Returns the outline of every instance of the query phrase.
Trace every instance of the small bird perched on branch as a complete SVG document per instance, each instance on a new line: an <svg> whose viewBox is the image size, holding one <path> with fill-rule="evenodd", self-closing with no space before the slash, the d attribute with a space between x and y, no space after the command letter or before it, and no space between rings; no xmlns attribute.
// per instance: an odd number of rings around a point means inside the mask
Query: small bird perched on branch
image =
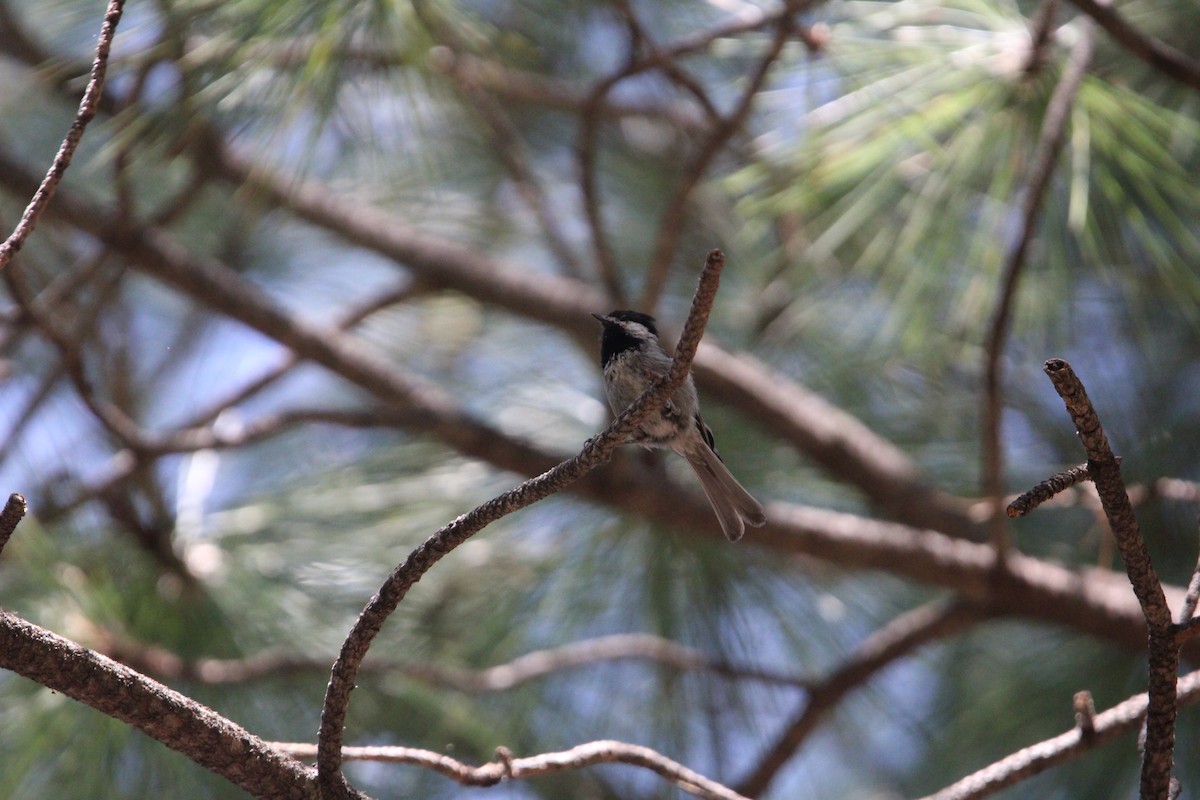
<svg viewBox="0 0 1200 800"><path fill-rule="evenodd" d="M765 524L766 518L761 504L743 488L726 467L716 451L712 433L700 416L698 398L691 374L675 392L659 412L650 415L632 434L629 441L650 449L668 448L685 458L696 474L726 536L731 542L741 539L747 525L758 527ZM635 311L616 310L606 315L592 314L602 325L600 362L603 369L605 392L613 412L619 415L655 381L669 370L673 359L660 346L654 317Z"/></svg>

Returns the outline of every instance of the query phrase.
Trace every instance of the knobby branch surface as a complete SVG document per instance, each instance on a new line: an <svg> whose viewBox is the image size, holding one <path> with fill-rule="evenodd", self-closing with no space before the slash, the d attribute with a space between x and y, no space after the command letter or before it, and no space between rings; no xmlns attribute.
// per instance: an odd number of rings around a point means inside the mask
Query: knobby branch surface
<svg viewBox="0 0 1200 800"><path fill-rule="evenodd" d="M1088 469L1122 554L1130 580L1151 628L1166 629L1171 625L1171 615L1162 586L1154 570L1120 474L1119 460L1112 451L1097 414L1082 383L1067 361L1053 357L1045 363L1044 370L1062 399L1088 456Z"/></svg>
<svg viewBox="0 0 1200 800"><path fill-rule="evenodd" d="M1149 630L1147 650L1149 671L1146 729L1141 778L1141 800L1166 800L1170 792L1177 710L1176 690L1180 653L1170 611L1162 585L1154 569L1120 473L1120 465L1109 444L1098 417L1081 381L1066 360L1054 358L1045 362L1044 369L1064 403L1088 456L1088 469L1125 565L1127 574L1146 618Z"/></svg>
<svg viewBox="0 0 1200 800"><path fill-rule="evenodd" d="M341 754L345 760L414 764L433 770L466 786L493 786L505 780L524 779L606 763L622 763L642 767L658 774L670 781L683 791L706 800L747 800L742 795L699 774L647 747L615 741L604 740L581 744L566 751L546 753L528 757L515 757L505 748L498 748L496 761L477 766L472 766L445 755L426 750L395 746L365 747L344 747ZM275 748L295 758L310 759L316 755L316 745L304 743L271 743Z"/></svg>
<svg viewBox="0 0 1200 800"><path fill-rule="evenodd" d="M111 45L125 5L124 0L110 0L105 13L88 82L75 117L47 173L25 209L20 220L8 238L0 246L0 270L4 269L21 248L36 226L43 211L55 192L73 158L76 149L88 124L96 114L103 88Z"/></svg>
<svg viewBox="0 0 1200 800"><path fill-rule="evenodd" d="M1017 289L1037 227L1048 188L1056 167L1071 110L1092 57L1094 38L1093 26L1085 18L1079 40L1072 49L1065 69L1049 101L1023 188L1020 228L1013 245L1006 254L998 302L992 318L984 353L983 473L983 493L992 503L988 521L990 538L1001 558L1008 552L1007 524L1001 511L1005 492L1001 422L1003 410L1003 393L1001 377L1002 356L1010 328Z"/></svg>
<svg viewBox="0 0 1200 800"><path fill-rule="evenodd" d="M330 797L346 796L350 789L340 771L345 718L356 676L373 639L410 589L437 561L492 522L558 492L607 461L640 422L659 407L687 377L714 301L725 260L719 249L709 252L671 367L602 433L586 442L580 453L462 516L437 531L394 570L365 608L346 638L332 672L325 699L318 736L318 770L322 786Z"/></svg>
<svg viewBox="0 0 1200 800"><path fill-rule="evenodd" d="M1010 518L1024 516L1067 489L1091 479L1086 462L1056 474L1036 485L1008 504L1006 512Z"/></svg>
<svg viewBox="0 0 1200 800"><path fill-rule="evenodd" d="M12 493L9 497L4 507L0 512L0 551L1 553L14 532L16 527L26 514L27 510L26 502L22 494Z"/></svg>
<svg viewBox="0 0 1200 800"><path fill-rule="evenodd" d="M314 772L274 749L239 726L206 707L114 661L7 612L0 612L0 666L130 725L255 796L297 800L314 800L320 795Z"/></svg>
<svg viewBox="0 0 1200 800"><path fill-rule="evenodd" d="M1145 693L1130 698L1099 714L1089 714L1088 699L1075 703L1078 726L1072 730L1018 751L921 800L976 800L993 795L1032 776L1069 761L1110 742L1120 736L1137 731L1146 714L1148 699ZM1200 670L1179 678L1179 704L1192 704L1200 701Z"/></svg>

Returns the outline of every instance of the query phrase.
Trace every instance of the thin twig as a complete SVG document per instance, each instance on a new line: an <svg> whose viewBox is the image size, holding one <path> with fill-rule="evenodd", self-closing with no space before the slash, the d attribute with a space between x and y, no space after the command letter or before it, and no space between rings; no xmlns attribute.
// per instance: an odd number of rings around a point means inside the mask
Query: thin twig
<svg viewBox="0 0 1200 800"><path fill-rule="evenodd" d="M318 736L318 767L322 786L330 797L341 797L349 788L340 770L344 723L356 674L375 636L414 583L445 555L492 522L555 493L607 461L639 423L657 408L686 379L715 298L725 258L718 249L709 253L670 369L599 435L588 441L578 455L469 512L437 531L396 568L367 605L344 642L332 672L325 699Z"/></svg>
<svg viewBox="0 0 1200 800"><path fill-rule="evenodd" d="M38 301L21 265L14 265L3 276L13 298L21 308L23 313L59 352L60 361L80 398L100 423L119 440L135 447L140 440L141 432L137 422L116 405L102 398L87 373L84 362L82 345L104 309L108 299L116 289L124 270L116 270L98 288L98 296L86 312L70 320L73 324L69 328L62 323L60 313Z"/></svg>
<svg viewBox="0 0 1200 800"><path fill-rule="evenodd" d="M439 665L374 661L363 664L360 674L369 670L373 674L394 673L438 687L466 693L502 692L558 672L615 660L645 660L683 671L706 671L725 678L801 688L810 683L800 676L748 666L741 666L712 658L694 649L658 636L634 633L609 635L569 643L561 646L528 652L504 663L478 669ZM188 680L213 685L237 684L281 675L327 671L332 660L326 656L269 651L242 658L209 658L187 659L170 650L97 628L91 635L96 641L92 646L105 655L159 679L170 681Z"/></svg>
<svg viewBox="0 0 1200 800"><path fill-rule="evenodd" d="M633 64L625 69L612 75L595 85L588 94L579 113L579 132L576 147L576 166L584 214L588 224L595 268L610 302L617 306L627 305L626 295L616 257L612 249L603 216L597 165L600 112L613 88L633 71Z"/></svg>
<svg viewBox="0 0 1200 800"><path fill-rule="evenodd" d="M1078 726L1072 730L1021 750L923 799L928 800L976 800L993 795L1032 776L1074 759L1086 752L1094 750L1124 734L1137 731L1146 713L1148 701L1146 693L1132 697L1092 718L1092 734ZM1200 670L1179 678L1179 702L1190 704L1200 700Z"/></svg>
<svg viewBox="0 0 1200 800"><path fill-rule="evenodd" d="M14 492L9 497L4 507L0 512L0 551L1 553L14 532L16 527L24 517L27 511L27 505L23 495Z"/></svg>
<svg viewBox="0 0 1200 800"><path fill-rule="evenodd" d="M1178 624L1183 625L1192 620L1195 615L1197 606L1200 602L1200 556L1186 590L1184 600L1178 616Z"/></svg>
<svg viewBox="0 0 1200 800"><path fill-rule="evenodd" d="M666 55L654 40L652 35L641 23L629 0L613 0L614 6L629 30L634 48L643 50L642 60L652 60L668 79L692 95L700 106L710 122L718 121L722 117L705 88L685 71L674 57Z"/></svg>
<svg viewBox="0 0 1200 800"><path fill-rule="evenodd" d="M639 58L634 54L623 68L597 83L588 94L579 112L579 131L576 149L577 169L585 216L591 233L593 256L599 276L611 302L625 306L625 293L616 256L612 249L602 213L597 164L597 147L602 109L607 105L610 92L622 81L680 58L707 48L715 41L763 28L792 18L796 10L786 7L778 13L752 15L657 49L645 57ZM728 138L731 132L720 138L716 149ZM707 163L709 156L698 163Z"/></svg>
<svg viewBox="0 0 1200 800"><path fill-rule="evenodd" d="M1003 353L1011 324L1017 289L1040 217L1046 194L1056 167L1072 105L1092 57L1094 41L1093 26L1086 19L1079 40L1072 49L1062 76L1049 100L1023 191L1020 228L1013 245L1006 254L999 297L991 322L984 350L984 410L982 422L983 492L993 505L988 522L990 539L999 557L1005 557L1008 547L1008 528L1002 511L1005 492L1001 427L1004 402L1001 375Z"/></svg>
<svg viewBox="0 0 1200 800"><path fill-rule="evenodd" d="M1086 462L1056 474L1037 484L1008 504L1006 511L1008 517L1014 518L1026 515L1041 505L1067 489L1091 479Z"/></svg>
<svg viewBox="0 0 1200 800"><path fill-rule="evenodd" d="M436 52L436 59L468 101L468 109L475 112L492 131L493 149L508 172L519 196L536 219L549 250L567 273L578 279L584 279L583 265L570 243L552 202L538 177L528 151L517 127L501 103L477 81L472 79L471 71L456 68L465 62L459 54L468 51L469 45L456 29L431 9L429 3L418 1L411 3L415 14L436 39L443 43Z"/></svg>
<svg viewBox="0 0 1200 800"><path fill-rule="evenodd" d="M643 767L667 779L683 791L706 800L747 800L742 795L697 773L649 748L617 741L605 740L582 744L565 751L520 758L515 757L505 748L497 748L497 761L478 766L471 766L451 757L431 751L397 746L357 747L343 747L341 754L345 760L414 764L437 772L466 786L494 786L503 781L529 778L606 763L622 763ZM275 742L272 747L294 758L308 760L317 755L317 746L312 744Z"/></svg>
<svg viewBox="0 0 1200 800"><path fill-rule="evenodd" d="M111 45L123 11L124 0L110 0L107 7L98 40L89 80L75 117L45 177L25 209L19 222L10 236L0 246L0 270L4 269L21 248L36 226L43 210L54 194L74 155L76 149L88 124L95 116L103 87Z"/></svg>
<svg viewBox="0 0 1200 800"><path fill-rule="evenodd" d="M780 770L787 765L818 724L847 694L861 686L881 670L924 644L952 635L980 620L984 613L980 608L958 603L933 602L914 609L894 619L870 636L840 665L825 678L813 685L793 720L789 723L746 778L736 783L738 792L754 797L763 795Z"/></svg>
<svg viewBox="0 0 1200 800"><path fill-rule="evenodd" d="M673 258L683 234L686 211L693 195L712 163L725 145L743 126L771 70L795 30L795 15L808 4L807 0L787 0L783 11L775 22L776 29L770 45L753 72L734 109L714 127L703 143L699 151L682 170L682 181L673 194L662 214L639 301L639 307L651 311L656 308L666 284Z"/></svg>
<svg viewBox="0 0 1200 800"><path fill-rule="evenodd" d="M1141 800L1163 800L1169 795L1175 741L1176 683L1180 655L1169 607L1161 584L1153 566L1121 477L1119 461L1113 453L1094 409L1081 382L1067 362L1061 359L1049 359L1043 367L1071 416L1088 456L1088 466L1105 514L1124 561L1126 571L1149 627L1148 656L1149 673L1145 755L1142 762Z"/></svg>

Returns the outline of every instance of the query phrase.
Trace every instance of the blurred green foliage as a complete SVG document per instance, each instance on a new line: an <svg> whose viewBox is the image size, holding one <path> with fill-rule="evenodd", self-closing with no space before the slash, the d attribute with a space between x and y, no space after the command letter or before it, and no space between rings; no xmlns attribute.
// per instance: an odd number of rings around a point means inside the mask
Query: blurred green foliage
<svg viewBox="0 0 1200 800"><path fill-rule="evenodd" d="M720 244L732 259L709 333L811 388L900 446L945 490L970 498L978 492L981 349L1047 101L1084 26L1075 8L1061 3L1043 65L1026 71L1033 4L1003 0L816 3L802 18L828 41L818 53L791 42L746 124L697 193L660 317L680 321L691 293L697 254ZM169 228L191 251L220 258L299 313L322 319L394 280L397 267L217 181L198 181L191 147L212 131L287 174L315 177L415 224L542 275L560 270L510 172L486 115L445 69L446 49L584 93L627 57L628 31L612 4L542 0L393 2L332 0L163 0L130 6L117 38L110 87L118 98L141 82L141 99L97 120L65 185L108 203L120 198L119 162L137 213L148 217L183 194L193 201ZM53 381L37 414L11 436L0 474L35 505L0 561L0 604L85 645L107 631L193 658L238 658L273 651L332 658L355 616L392 567L433 530L518 480L415 433L312 426L239 450L165 457L129 491L138 514L165 522L194 583L166 571L98 503L43 524L35 515L99 475L114 447L63 381ZM1050 355L1069 357L1090 390L1131 481L1198 477L1200 309L1200 98L1134 59L1100 31L1022 279L1005 363L1007 476L1016 492L1083 457L1039 365ZM730 662L820 677L869 633L935 593L895 578L782 559L753 545L712 545L562 496L498 523L441 562L399 607L367 661L482 669L536 649L624 631L655 633ZM891 667L841 705L772 786L769 797L902 797L932 791L1010 752L1071 727L1070 697L1086 687L1104 708L1145 686L1140 655L1027 620L986 623ZM649 745L716 779L735 784L801 705L802 692L622 660L570 670L492 695L442 689L396 672L365 672L351 707L348 744L409 744L485 761L500 744L523 756L608 737ZM370 318L357 333L406 369L446 386L473 415L567 455L606 420L591 345L455 294L429 290ZM0 675L0 797L236 797L240 792L137 732L10 674ZM103 391L127 397L149 427L168 426L275 362L276 348L139 277L122 280L99 328ZM612 98L661 110L602 123L598 164L603 211L624 282L638 289L666 201L697 138L666 112L698 112L685 93L655 73L622 83ZM733 470L763 497L870 513L860 495L730 409L710 404L705 413ZM577 185L578 116L548 103L520 102L483 83L504 112L573 247L589 250ZM227 685L172 684L268 740L312 741L328 671L315 669ZM43 165L69 121L74 103L8 50L0 52L0 148ZM1128 739L1001 796L1125 798L1136 784L1136 745ZM100 21L96 2L47 0L4 7L57 60L86 62ZM651 798L680 796L654 777L607 766L488 789L489 797ZM1085 508L1046 509L1014 526L1017 545L1032 554L1086 565L1102 558L1101 534ZM680 61L726 110L770 34L748 30ZM1139 511L1160 574L1183 584L1196 561L1193 511L1159 502ZM363 398L313 367L303 367L239 410L247 415L292 405L352 407ZM351 764L351 779L379 798L483 796L415 767ZM728 21L729 3L632 4L659 47ZM1120 11L1136 27L1198 57L1196 4L1131 0ZM51 349L27 338L7 350L13 376L1 405L6 427L54 368ZM31 240L21 264L40 285L93 254L94 245L49 227ZM1196 785L1194 713L1181 714L1180 779ZM26 198L2 195L0 220L11 224Z"/></svg>

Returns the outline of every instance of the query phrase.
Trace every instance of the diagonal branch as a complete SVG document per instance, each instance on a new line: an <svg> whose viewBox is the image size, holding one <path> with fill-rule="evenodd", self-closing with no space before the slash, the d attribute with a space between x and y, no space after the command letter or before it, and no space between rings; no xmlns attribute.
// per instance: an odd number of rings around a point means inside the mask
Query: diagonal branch
<svg viewBox="0 0 1200 800"><path fill-rule="evenodd" d="M984 613L980 609L961 603L947 604L936 602L921 606L898 617L870 636L841 665L822 680L812 685L800 710L748 776L737 784L738 792L754 797L762 796L781 769L787 764L824 717L848 694L862 685L885 667L923 645L954 634L980 620Z"/></svg>
<svg viewBox="0 0 1200 800"><path fill-rule="evenodd" d="M76 149L88 124L96 115L103 88L111 45L124 9L124 0L110 0L105 13L88 82L75 117L47 173L24 211L20 220L11 235L0 246L0 270L4 269L21 248L36 226L43 211L53 196L73 157Z"/></svg>
<svg viewBox="0 0 1200 800"><path fill-rule="evenodd" d="M1088 456L1088 467L1133 588L1149 626L1148 655L1149 674L1146 731L1141 777L1141 800L1164 800L1169 796L1175 739L1175 724L1177 713L1176 691L1180 654L1169 606L1161 583L1154 569L1120 473L1120 465L1110 446L1095 410L1080 380L1065 360L1055 358L1046 361L1044 369L1064 403Z"/></svg>
<svg viewBox="0 0 1200 800"><path fill-rule="evenodd" d="M922 800L976 800L993 795L1030 777L1072 760L1089 751L1097 749L1122 735L1136 731L1144 719L1148 703L1147 695L1141 693L1103 712L1093 715L1088 727L1086 715L1080 720L1083 724L1068 732L1023 749L942 789ZM1179 678L1179 702L1189 704L1200 702L1200 670Z"/></svg>
<svg viewBox="0 0 1200 800"><path fill-rule="evenodd" d="M415 229L401 218L344 196L317 182L291 182L216 145L210 152L210 169L248 192L352 243L399 262L431 286L451 288L479 300L552 325L578 336L592 336L589 313L605 305L605 296L583 283L547 275L529 275L454 242ZM959 536L974 536L977 528L960 502L932 487L909 456L854 417L748 354L731 352L706 341L697 355L694 371L700 387L739 409L749 420L805 453L828 471L858 488L886 513L907 524L939 530Z"/></svg>
<svg viewBox="0 0 1200 800"><path fill-rule="evenodd" d="M1007 515L1011 518L1024 516L1062 492L1081 483L1092 480L1086 463L1060 472L1039 483L1009 503L1006 510Z"/></svg>
<svg viewBox="0 0 1200 800"><path fill-rule="evenodd" d="M1147 624L1125 578L1103 569L1071 568L1014 552L998 576L992 549L939 531L962 532L967 511L928 487L905 454L826 401L785 380L752 357L703 344L695 368L716 397L735 403L751 418L786 438L796 437L822 463L866 490L886 511L910 525L793 504L773 503L770 523L756 534L754 544L782 554L804 554L854 569L881 569L918 582L954 590L967 599L996 602L996 612L1054 622L1126 647L1144 647ZM419 411L416 429L434 435L457 452L521 474L536 475L557 463L557 455L505 434L467 414L453 397L427 383L400 374L396 365L350 337L286 312L255 286L218 261L194 256L169 236L153 228L116 235L100 207L62 191L50 213L104 242L142 272L178 290L196 303L253 328L385 402ZM415 241L396 240L422 268L414 271L430 286L444 285L449 271L453 285L487 302L519 310L573 332L587 314L571 315L580 303L599 296L576 283L551 276L518 277L495 262L451 243L418 237ZM635 459L620 459L612 468L594 473L572 488L583 497L694 535L719 535L704 498L652 477ZM23 187L36 180L0 148L0 184ZM396 230L384 225L395 218L366 207L357 215L380 243ZM113 474L128 471L129 457L111 464ZM340 220L350 226L353 215L336 204ZM311 202L321 204L313 185ZM446 249L473 260L461 261Z"/></svg>
<svg viewBox="0 0 1200 800"><path fill-rule="evenodd" d="M1139 31L1127 22L1115 9L1111 0L1070 0L1074 5L1090 17L1128 51L1165 75L1194 89L1200 90L1200 63L1174 48Z"/></svg>
<svg viewBox="0 0 1200 800"><path fill-rule="evenodd" d="M0 668L7 669L128 724L257 797L282 798L286 800L317 800L319 793L314 772L275 750L262 740L208 708L124 666L7 612L0 611Z"/></svg>
<svg viewBox="0 0 1200 800"><path fill-rule="evenodd" d="M483 302L555 326L579 337L593 337L588 314L604 304L604 296L586 284L550 275L530 275L454 241L417 230L401 218L347 197L317 182L290 182L260 166L226 152L215 141L205 162L210 173L246 188L247 193L293 214L352 243L401 263L428 288L450 288ZM912 526L942 531L957 536L974 537L978 532L965 503L933 487L910 457L857 419L754 357L704 342L693 369L700 387L735 407L752 422L801 451L839 479L854 485L887 515ZM103 208L65 191L50 212L92 235L130 260L136 268L176 288L200 303L238 320L378 396L391 400L393 364L377 358L360 364L364 348L317 326L305 324L271 303L264 293L217 261L192 255L157 227L117 234ZM18 191L32 190L37 180L10 154L0 148L0 183ZM482 437L475 427L462 438L452 424L435 430L452 446L471 454Z"/></svg>
<svg viewBox="0 0 1200 800"><path fill-rule="evenodd" d="M318 738L318 770L322 786L331 798L343 796L350 789L340 771L344 724L355 677L374 637L410 589L437 561L490 523L554 494L610 459L613 452L650 413L654 412L689 375L690 367L716 296L725 256L717 249L709 253L670 369L625 410L604 432L585 443L581 452L546 472L481 505L437 531L396 568L362 612L342 646L327 689Z"/></svg>

